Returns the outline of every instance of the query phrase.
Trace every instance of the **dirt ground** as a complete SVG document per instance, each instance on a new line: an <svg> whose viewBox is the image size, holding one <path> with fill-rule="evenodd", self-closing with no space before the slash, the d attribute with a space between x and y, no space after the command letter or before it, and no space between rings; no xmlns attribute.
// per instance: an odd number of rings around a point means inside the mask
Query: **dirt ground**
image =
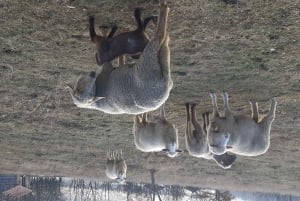
<svg viewBox="0 0 300 201"><path fill-rule="evenodd" d="M75 0L70 7L62 1L8 0L0 0L0 159L0 174L11 173L38 175L49 175L106 179L104 175L106 150L122 148L128 164L128 181L150 181L148 169L153 168L158 169L157 178L158 183L190 185L215 188L267 192L300 195L300 59L300 4L299 0L268 0L252 1L240 0L236 5L229 5L220 0L169 0L170 14L169 23L172 77L174 85L166 105L167 117L179 130L180 147L184 149L185 108L183 102L190 101L198 103L198 112L212 110L208 93L211 88L219 93L223 90L228 91L232 110L239 114L250 115L249 99L256 99L259 104L259 112L268 113L271 97L277 97L278 105L271 132L271 144L267 153L257 157L239 157L230 170L223 170L212 161L191 157L186 152L173 160L160 153L150 154L142 153L135 149L132 131L133 116L127 115L109 115L98 111L76 108L64 84L74 82L78 75L98 69L94 57L94 47L88 37L88 15L95 15L97 26L117 24L120 28L118 33L134 29L133 9L142 6L144 15L157 14L158 2L154 0L128 0L90 1ZM155 28L152 24L146 31L151 36Z"/></svg>

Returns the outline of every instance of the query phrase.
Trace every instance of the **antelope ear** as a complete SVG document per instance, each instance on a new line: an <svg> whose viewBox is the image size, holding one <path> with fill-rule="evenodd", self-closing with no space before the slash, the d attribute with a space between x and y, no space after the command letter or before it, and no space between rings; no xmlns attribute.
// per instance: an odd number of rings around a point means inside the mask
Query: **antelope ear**
<svg viewBox="0 0 300 201"><path fill-rule="evenodd" d="M66 84L67 89L69 90L71 94L74 94L74 90L72 86L70 84Z"/></svg>
<svg viewBox="0 0 300 201"><path fill-rule="evenodd" d="M176 152L179 153L183 153L184 151L180 149L177 149Z"/></svg>
<svg viewBox="0 0 300 201"><path fill-rule="evenodd" d="M160 151L167 152L170 150L166 148L164 149L163 149Z"/></svg>

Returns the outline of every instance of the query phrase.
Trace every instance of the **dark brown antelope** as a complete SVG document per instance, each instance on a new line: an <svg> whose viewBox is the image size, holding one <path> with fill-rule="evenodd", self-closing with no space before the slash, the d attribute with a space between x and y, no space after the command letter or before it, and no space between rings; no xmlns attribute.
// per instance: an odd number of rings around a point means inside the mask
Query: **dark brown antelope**
<svg viewBox="0 0 300 201"><path fill-rule="evenodd" d="M170 67L170 61L169 38L167 30L168 9L166 0L160 0L160 14L157 26L157 30L153 38L146 46L136 64L131 65L127 64L115 69L109 61L103 64L102 73L101 71L95 79L95 77L93 72L85 76L80 77L74 87L70 87L73 101L78 107L100 110L106 113L113 114L121 114L125 113L130 114L140 114L158 109L167 99L173 86L173 82L171 78Z"/></svg>
<svg viewBox="0 0 300 201"><path fill-rule="evenodd" d="M229 154L225 153L221 155L216 155L211 152L210 152L208 143L207 134L207 130L209 123L209 113L207 112L203 113L202 116L203 117L202 122L203 120L202 126L199 124L196 115L196 104L194 104L186 103L186 107L187 117L185 137L186 141L186 147L190 155L196 157L214 160L219 166L225 169L226 169L230 168L236 159L236 156L234 155Z"/></svg>
<svg viewBox="0 0 300 201"><path fill-rule="evenodd" d="M258 113L258 109L257 102L252 101L250 102L252 110L252 118L240 115L236 117L229 108L228 99L228 94L224 91L222 95L224 103L224 115L222 118L220 115L217 106L217 99L215 94L213 93L210 94L212 100L213 110L213 116L210 124L208 128L208 135L209 145L210 151L215 154L219 155L223 154L228 151L237 154L247 156L255 156L263 154L268 150L270 143L270 133L272 122L274 121L277 102L274 97L272 100L271 107L269 113L263 118L259 121Z"/></svg>
<svg viewBox="0 0 300 201"><path fill-rule="evenodd" d="M94 23L94 17L90 16L89 20L89 24L90 36L91 40L96 46L96 60L99 66L105 62L109 62L118 57L122 57L126 54L135 55L134 58L138 58L136 55L140 55L143 50L149 41L148 37L145 31L148 22L152 20L155 21L157 17L153 16L147 17L143 22L141 19L141 10L137 8L135 11L135 19L137 23L137 30L122 33L114 37L113 36L117 29L116 25L111 30L110 34L106 35L97 35L95 30ZM121 64L125 64L122 61Z"/></svg>

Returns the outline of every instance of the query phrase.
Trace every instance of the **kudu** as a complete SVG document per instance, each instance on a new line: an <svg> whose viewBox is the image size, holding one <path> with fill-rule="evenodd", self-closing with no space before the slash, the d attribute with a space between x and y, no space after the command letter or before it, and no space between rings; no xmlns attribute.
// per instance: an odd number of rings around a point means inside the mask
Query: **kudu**
<svg viewBox="0 0 300 201"><path fill-rule="evenodd" d="M115 114L121 114L125 113L130 114L139 114L158 109L167 99L173 84L170 72L170 60L169 39L167 31L168 8L165 0L160 0L160 15L158 21L157 30L154 37L146 46L139 59L136 64L130 65L123 65L117 68L113 68L112 64L109 62L104 63L102 70L96 78L94 71L85 76L80 77L74 87L70 87L73 101L78 107L94 109L102 111L106 113Z"/></svg>
<svg viewBox="0 0 300 201"><path fill-rule="evenodd" d="M203 113L202 116L202 122L203 120L202 126L199 124L196 115L196 104L194 104L186 103L186 113L187 111L186 118L187 122L186 123L186 129L185 136L186 144L186 148L191 156L208 159L211 159L215 161L219 166L225 169L226 169L230 168L235 161L237 156L226 153L223 154L218 156L210 152L208 143L207 134L207 128L209 124L209 113L207 112Z"/></svg>
<svg viewBox="0 0 300 201"><path fill-rule="evenodd" d="M124 32L114 37L113 36L117 29L117 26L112 27L111 32L107 35L97 35L95 30L94 23L94 17L92 16L89 17L89 24L90 36L91 40L96 46L96 52L95 56L98 65L102 65L105 62L110 62L115 58L119 57L123 58L123 55L127 54L134 55L134 58L139 58L135 55L140 55L143 50L149 41L147 34L145 32L146 27L150 20L155 21L157 17L155 16L151 16L146 18L142 22L141 15L141 11L138 7L135 10L135 19L137 23L137 27L135 31ZM122 61L121 64L125 64Z"/></svg>
<svg viewBox="0 0 300 201"><path fill-rule="evenodd" d="M119 183L123 183L126 181L126 177L127 167L125 160L123 159L122 150L118 150L120 151L111 151L107 152L106 172L107 177L114 180L118 181Z"/></svg>
<svg viewBox="0 0 300 201"><path fill-rule="evenodd" d="M217 106L217 99L215 94L213 93L210 94L212 100L213 110L213 116L208 128L208 135L209 145L210 151L215 154L219 155L223 154L228 151L239 155L250 156L255 156L263 154L268 150L270 143L270 133L272 122L274 121L277 102L276 102L275 98L272 99L271 106L269 113L263 118L259 122L258 111L258 106L256 101L250 101L252 112L252 118L240 115L241 116L235 116L229 108L228 99L228 94L224 91L222 95L224 103L224 115L222 118L220 115Z"/></svg>
<svg viewBox="0 0 300 201"><path fill-rule="evenodd" d="M173 124L166 119L165 114L164 105L162 105L160 109L160 116L155 118L154 121L147 121L147 113L142 114L142 118L138 115L135 116L134 121L133 131L134 135L134 141L137 148L138 149L144 152L157 152L162 151L166 152L169 157L175 157L178 153L183 151L178 149L178 131Z"/></svg>

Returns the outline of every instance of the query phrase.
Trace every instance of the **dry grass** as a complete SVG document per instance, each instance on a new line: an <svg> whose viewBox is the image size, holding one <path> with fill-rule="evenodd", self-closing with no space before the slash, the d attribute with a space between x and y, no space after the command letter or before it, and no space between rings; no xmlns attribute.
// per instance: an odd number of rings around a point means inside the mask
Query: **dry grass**
<svg viewBox="0 0 300 201"><path fill-rule="evenodd" d="M94 60L94 48L88 38L88 14L94 14L98 23L111 24L119 24L121 31L133 29L134 25L132 13L135 6L144 7L146 13L157 13L157 3L153 1L92 1L75 1L74 8L69 8L57 1L16 1L0 0L0 34L1 54L0 67L0 143L1 173L15 173L104 178L105 154L108 149L123 149L128 162L128 179L146 181L149 167L159 169L157 180L162 183L176 183L242 190L251 190L299 194L300 184L299 158L300 106L299 85L300 87L299 44L300 6L298 0L284 1L242 1L237 5L227 5L218 0L210 1L178 0L169 2L171 10L169 24L171 41L173 78L174 84L166 109L168 117L179 128L181 147L184 147L184 137L185 115L183 103L187 101L197 101L199 111L211 110L208 90L213 89L219 92L225 88L229 93L231 108L241 114L250 114L248 99L255 99L259 102L260 112L268 112L270 97L276 96L279 103L271 135L271 145L267 154L257 157L239 157L235 165L229 170L223 171L211 161L189 157L186 153L176 159L168 159L162 154L142 154L134 148L132 129L132 117L128 115L112 116L96 111L80 109L74 106L64 84L73 81L78 75L98 68ZM153 34L153 27L147 31Z"/></svg>

